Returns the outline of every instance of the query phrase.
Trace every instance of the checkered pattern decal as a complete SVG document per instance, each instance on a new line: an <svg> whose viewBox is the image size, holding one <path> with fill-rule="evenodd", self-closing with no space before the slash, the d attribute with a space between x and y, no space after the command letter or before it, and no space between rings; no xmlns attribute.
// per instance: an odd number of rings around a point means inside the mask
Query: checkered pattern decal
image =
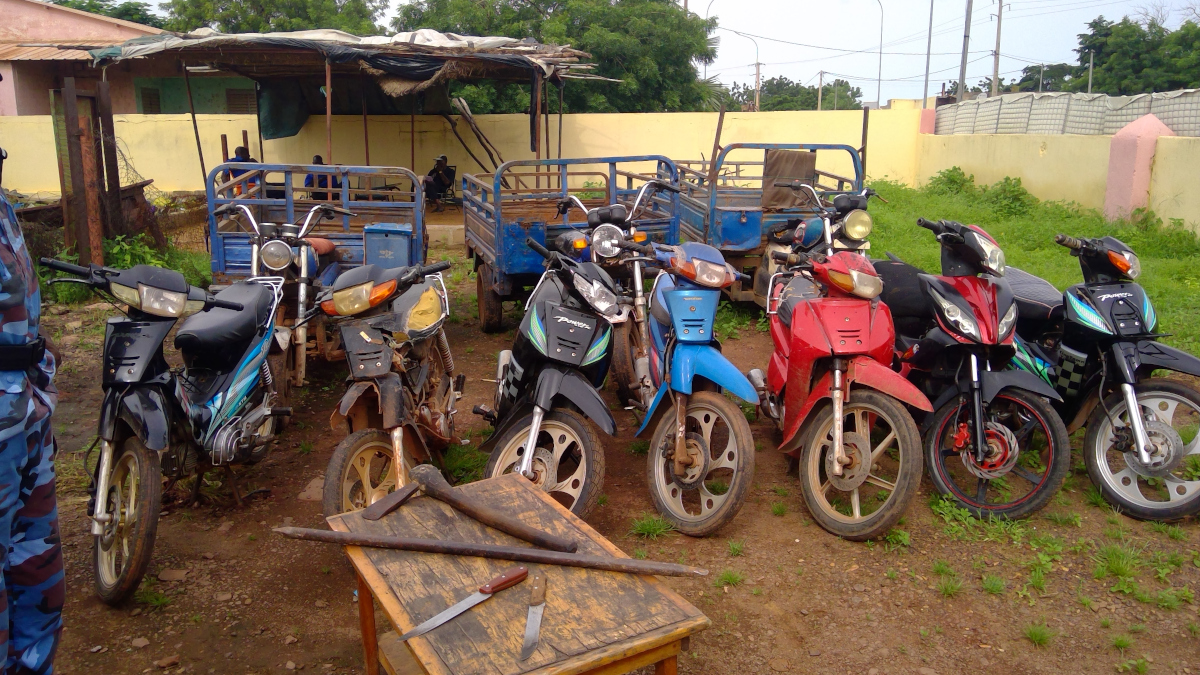
<svg viewBox="0 0 1200 675"><path fill-rule="evenodd" d="M1066 398L1076 396L1082 387L1087 359L1087 355L1072 349L1064 345L1059 345L1060 359L1057 371L1056 389Z"/></svg>

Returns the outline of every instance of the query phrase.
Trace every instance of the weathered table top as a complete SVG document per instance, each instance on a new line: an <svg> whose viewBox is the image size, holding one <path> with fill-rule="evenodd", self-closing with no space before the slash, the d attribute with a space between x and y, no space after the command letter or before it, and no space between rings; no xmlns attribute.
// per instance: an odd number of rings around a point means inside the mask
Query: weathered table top
<svg viewBox="0 0 1200 675"><path fill-rule="evenodd" d="M655 577L533 563L520 563L545 575L547 592L538 648L530 659L519 663L530 593L526 582L505 590L433 631L407 641L412 653L431 675L507 675L521 673L579 673L673 642L706 628L711 622L697 609ZM514 562L462 556L355 547L347 547L346 552L398 631L407 631L475 591ZM547 495L520 477L512 474L460 486L461 493L544 531L578 540L580 554L627 557L622 551ZM384 535L407 536L527 547L531 545L482 524L429 497L417 497L376 523L364 520L358 512L331 517L329 523L334 530Z"/></svg>

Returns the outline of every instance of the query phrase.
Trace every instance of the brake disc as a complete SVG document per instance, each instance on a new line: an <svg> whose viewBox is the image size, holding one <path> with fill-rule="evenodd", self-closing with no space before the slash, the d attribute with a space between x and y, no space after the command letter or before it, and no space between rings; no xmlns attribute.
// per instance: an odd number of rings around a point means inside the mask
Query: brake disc
<svg viewBox="0 0 1200 675"><path fill-rule="evenodd" d="M703 482L709 471L710 459L708 444L703 437L694 432L688 432L685 436L685 446L688 457L692 462L683 476L677 476L671 471L675 484L684 489L697 489ZM675 445L672 440L671 447Z"/></svg>
<svg viewBox="0 0 1200 675"><path fill-rule="evenodd" d="M1138 452L1130 450L1124 453L1125 462L1135 474L1150 478L1164 478L1177 468L1185 456L1184 444L1178 432L1171 426L1159 420L1143 422L1150 446L1151 460L1150 464L1142 464Z"/></svg>
<svg viewBox="0 0 1200 675"><path fill-rule="evenodd" d="M869 440L864 436L855 432L844 432L843 437L843 449L850 462L842 467L842 476L836 476L833 472L835 459L832 444L826 453L825 460L825 467L826 475L835 489L845 492L850 492L862 485L866 480L872 468L870 458L871 448Z"/></svg>
<svg viewBox="0 0 1200 675"><path fill-rule="evenodd" d="M1005 426L994 422L988 422L986 426L986 434L988 446L988 451L982 463L977 462L974 452L967 450L960 453L964 465L969 472L979 478L990 480L998 478L1008 473L1015 465L1019 456L1019 444L1012 430Z"/></svg>
<svg viewBox="0 0 1200 675"><path fill-rule="evenodd" d="M558 482L558 464L550 450L543 448L537 448L532 461L531 470L534 474L535 478L533 482L537 487L544 490Z"/></svg>

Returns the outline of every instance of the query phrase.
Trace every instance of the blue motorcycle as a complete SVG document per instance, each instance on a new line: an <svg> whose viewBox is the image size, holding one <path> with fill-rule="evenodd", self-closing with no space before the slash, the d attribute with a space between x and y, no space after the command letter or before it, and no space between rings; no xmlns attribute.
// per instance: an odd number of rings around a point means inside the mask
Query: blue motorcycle
<svg viewBox="0 0 1200 675"><path fill-rule="evenodd" d="M724 393L730 393L755 406L760 402L753 384L723 355L713 330L722 289L745 276L726 263L717 248L692 241L675 246L620 241L619 247L635 252L661 269L654 282L645 323L649 339L648 370L653 394L637 436L653 429L648 456L647 478L656 508L683 534L706 537L731 520L741 508L753 479L755 449L751 430L741 407Z"/></svg>

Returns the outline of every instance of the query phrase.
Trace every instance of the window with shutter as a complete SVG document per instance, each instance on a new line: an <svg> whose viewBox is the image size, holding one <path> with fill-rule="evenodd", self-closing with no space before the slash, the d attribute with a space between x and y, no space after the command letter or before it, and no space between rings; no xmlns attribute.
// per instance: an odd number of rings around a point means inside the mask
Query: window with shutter
<svg viewBox="0 0 1200 675"><path fill-rule="evenodd" d="M141 108L141 113L146 114L161 114L161 102L160 91L155 88L144 88L140 88Z"/></svg>
<svg viewBox="0 0 1200 675"><path fill-rule="evenodd" d="M257 111L255 90L250 89L225 89L226 99L227 113L232 114L255 114Z"/></svg>

